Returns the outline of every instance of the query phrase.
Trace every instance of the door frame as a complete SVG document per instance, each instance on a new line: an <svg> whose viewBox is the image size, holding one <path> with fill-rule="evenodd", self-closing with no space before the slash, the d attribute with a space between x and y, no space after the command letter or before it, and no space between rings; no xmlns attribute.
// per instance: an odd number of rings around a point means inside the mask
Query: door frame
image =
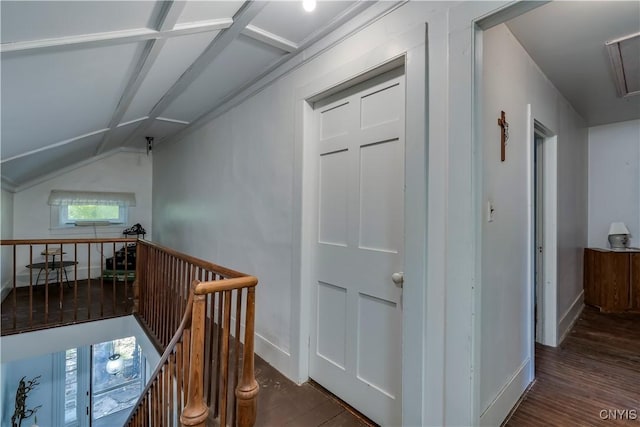
<svg viewBox="0 0 640 427"><path fill-rule="evenodd" d="M557 137L554 132L537 120L529 103L528 110L530 169L529 177L530 181L530 196L531 216L529 233L530 237L531 264L530 279L532 337L531 360L535 360L535 342L554 347L558 345L557 284L557 157ZM544 173L542 179L543 206L542 219L543 227L542 286L537 296L535 292L536 254L536 213L535 196L536 192L535 155L536 145L535 134L542 138L543 165ZM541 335L536 341L535 328L535 303L538 299L538 322L541 322Z"/></svg>
<svg viewBox="0 0 640 427"><path fill-rule="evenodd" d="M295 94L295 140L293 194L294 217L293 240L299 244L293 247L292 262L293 283L300 283L299 287L294 286L291 299L291 374L300 383L309 380L309 369L311 325L310 315L313 311L311 305L312 285L315 275L313 269L314 252L313 227L317 213L314 199L317 170L314 154L316 150L306 149L314 139L311 125L314 119L313 102L402 65L405 69L405 231L404 252L405 256L402 322L403 326L402 371L402 424L423 424L424 411L423 402L427 401L424 383L425 370L426 290L426 275L427 187L426 58L426 28L421 26L405 33L296 89ZM440 329L439 322L432 322L430 329Z"/></svg>

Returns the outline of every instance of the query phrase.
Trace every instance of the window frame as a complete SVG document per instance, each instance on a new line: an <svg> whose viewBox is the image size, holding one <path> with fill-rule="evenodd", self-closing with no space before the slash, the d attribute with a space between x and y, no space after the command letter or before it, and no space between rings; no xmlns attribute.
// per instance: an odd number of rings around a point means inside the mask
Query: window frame
<svg viewBox="0 0 640 427"><path fill-rule="evenodd" d="M61 229L68 230L72 228L85 226L118 228L128 225L129 217L129 206L136 206L134 193L100 192L86 191L52 190L48 202L50 209L50 230ZM69 218L69 206L118 206L118 218L113 218L75 220Z"/></svg>
<svg viewBox="0 0 640 427"><path fill-rule="evenodd" d="M88 205L59 205L60 210L59 213L59 222L61 226L70 226L85 225L85 224L102 226L109 225L123 225L127 224L128 211L128 207L122 205L118 205L118 218L110 218L79 220L69 219L68 210L70 206L110 206L105 204L94 204Z"/></svg>

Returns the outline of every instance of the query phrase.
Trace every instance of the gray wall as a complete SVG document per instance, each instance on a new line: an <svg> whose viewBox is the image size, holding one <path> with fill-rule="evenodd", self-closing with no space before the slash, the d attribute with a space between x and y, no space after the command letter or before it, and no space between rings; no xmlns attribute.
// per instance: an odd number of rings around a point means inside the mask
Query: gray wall
<svg viewBox="0 0 640 427"><path fill-rule="evenodd" d="M558 324L582 292L582 249L587 243L587 133L582 119L547 79L504 24L484 31L483 42L483 177L483 211L489 199L494 204L495 220L489 223L484 212L482 222L482 281L480 398L482 411L488 410L482 420L487 424L500 423L511 406L498 407L494 401L502 393L515 403L533 377L530 360L532 340L531 334L530 263L532 255L530 243L532 164L528 110L530 104L533 117L557 135L557 284L557 302ZM502 110L506 111L509 130L505 162L500 161L500 130L496 121Z"/></svg>
<svg viewBox="0 0 640 427"><path fill-rule="evenodd" d="M589 128L589 247L609 247L607 238L609 227L612 222L624 222L631 234L630 246L635 247L640 246L640 120L634 120Z"/></svg>

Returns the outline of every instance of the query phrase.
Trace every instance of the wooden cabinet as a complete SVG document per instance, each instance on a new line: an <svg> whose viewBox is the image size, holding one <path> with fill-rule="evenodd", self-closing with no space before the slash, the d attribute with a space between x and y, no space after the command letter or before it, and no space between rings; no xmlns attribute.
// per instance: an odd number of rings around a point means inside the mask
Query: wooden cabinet
<svg viewBox="0 0 640 427"><path fill-rule="evenodd" d="M621 251L595 248L586 248L584 254L584 294L585 303L594 306L599 307L602 312L640 311L640 249L630 249Z"/></svg>

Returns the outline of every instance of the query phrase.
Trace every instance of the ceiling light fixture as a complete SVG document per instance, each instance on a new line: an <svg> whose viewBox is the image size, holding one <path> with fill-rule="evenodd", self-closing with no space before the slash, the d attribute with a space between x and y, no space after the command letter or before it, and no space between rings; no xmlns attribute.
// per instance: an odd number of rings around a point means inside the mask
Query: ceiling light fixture
<svg viewBox="0 0 640 427"><path fill-rule="evenodd" d="M303 9L307 12L311 12L315 10L316 6L316 0L303 0L302 3Z"/></svg>
<svg viewBox="0 0 640 427"><path fill-rule="evenodd" d="M614 80L619 97L625 97L635 95L640 95L640 32L610 41L605 44L609 54L614 76Z"/></svg>

